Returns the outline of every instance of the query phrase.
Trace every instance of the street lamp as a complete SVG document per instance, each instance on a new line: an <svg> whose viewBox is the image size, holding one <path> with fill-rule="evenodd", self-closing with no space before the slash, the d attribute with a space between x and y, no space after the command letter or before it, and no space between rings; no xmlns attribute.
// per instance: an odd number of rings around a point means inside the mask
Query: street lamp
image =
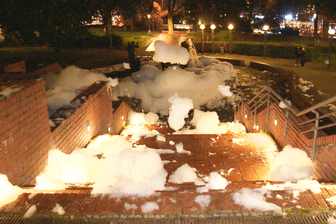
<svg viewBox="0 0 336 224"><path fill-rule="evenodd" d="M204 54L204 43L203 45L204 33L205 25L202 23L200 26L201 32L202 30L201 40L202 50L202 54Z"/></svg>
<svg viewBox="0 0 336 224"><path fill-rule="evenodd" d="M264 33L264 57L266 57L266 39L267 31L269 30L269 26L268 25L264 25L263 27Z"/></svg>
<svg viewBox="0 0 336 224"><path fill-rule="evenodd" d="M212 32L212 54L214 54L214 31L216 27L215 23L214 25L213 23L210 27Z"/></svg>
<svg viewBox="0 0 336 224"><path fill-rule="evenodd" d="M331 58L332 42L333 37L335 34L335 29L330 29L328 30L329 38L329 52L328 67L327 65L328 69L330 68Z"/></svg>
<svg viewBox="0 0 336 224"><path fill-rule="evenodd" d="M230 54L232 54L232 31L234 28L233 24L229 24L228 28L230 31L229 35L230 47Z"/></svg>
<svg viewBox="0 0 336 224"><path fill-rule="evenodd" d="M150 19L151 15L149 13L147 17L148 17L148 34L149 36L151 32L150 29Z"/></svg>

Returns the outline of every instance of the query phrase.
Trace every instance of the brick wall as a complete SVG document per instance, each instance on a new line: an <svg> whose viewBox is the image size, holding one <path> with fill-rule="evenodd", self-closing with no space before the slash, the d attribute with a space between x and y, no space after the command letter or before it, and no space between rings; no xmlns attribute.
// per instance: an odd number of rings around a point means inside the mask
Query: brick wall
<svg viewBox="0 0 336 224"><path fill-rule="evenodd" d="M114 115L112 118L110 125L111 131L110 129L111 134L119 134L119 133L123 128L128 121L128 113L133 110L131 107L124 102L122 101L114 101L113 104L114 111Z"/></svg>
<svg viewBox="0 0 336 224"><path fill-rule="evenodd" d="M0 100L0 173L7 175L10 182L16 185L28 185L33 183L36 177L45 166L51 137L44 82L42 81L26 81L23 83L18 82L14 84L25 87L22 90L4 99Z"/></svg>
<svg viewBox="0 0 336 224"><path fill-rule="evenodd" d="M43 170L47 163L48 151L52 148L58 148L65 153L70 154L75 148L86 146L93 137L99 135L109 133L114 134L118 134L128 118L128 112L133 109L123 102L113 102L115 109L114 114L112 107L111 92L106 82L95 83L72 101L80 100L83 104L61 123L58 123L56 127L50 128L44 80L39 81L26 81L17 84L25 86L22 90L0 101L0 173L6 175L12 184L22 186L35 184L35 179ZM52 116L51 119L56 118L60 113ZM61 108L58 112L66 110Z"/></svg>
<svg viewBox="0 0 336 224"><path fill-rule="evenodd" d="M288 144L306 151L308 156L312 159L312 151L313 141L312 134L308 135L302 134L298 126L294 123L287 125L287 133L285 136L285 114L284 110L278 107L279 106L274 104L270 106L269 122L267 119L267 108L257 114L257 123L259 127L259 130L254 129L254 115L250 115L245 119L246 105L237 112L236 116L239 122L244 124L248 132L258 132L261 130L266 130L274 139L278 143L280 150ZM316 169L314 178L319 180L328 182L332 181L336 181L336 135L327 136L320 130L319 133L316 144L315 159ZM275 125L274 120L277 120L277 125Z"/></svg>
<svg viewBox="0 0 336 224"><path fill-rule="evenodd" d="M91 139L95 136L109 133L109 124L111 125L113 114L112 107L111 92L108 88L106 82L99 84L94 84L87 89L72 101L81 100L83 104L70 116L55 128L52 132L52 142L51 147L60 149L63 152L69 154L77 147L85 147ZM54 119L55 115L50 118Z"/></svg>

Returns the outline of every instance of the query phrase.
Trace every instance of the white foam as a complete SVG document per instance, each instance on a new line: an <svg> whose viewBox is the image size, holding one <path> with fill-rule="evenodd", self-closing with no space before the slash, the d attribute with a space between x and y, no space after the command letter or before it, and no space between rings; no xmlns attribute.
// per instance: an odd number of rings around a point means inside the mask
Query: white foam
<svg viewBox="0 0 336 224"><path fill-rule="evenodd" d="M274 160L270 165L270 176L272 180L277 181L282 181L286 182L287 181L295 182L300 180L309 179L313 175L315 167L311 159L308 157L306 152L297 148L293 148L292 146L288 145L280 152L276 155Z"/></svg>
<svg viewBox="0 0 336 224"><path fill-rule="evenodd" d="M141 210L143 213L147 213L155 210L158 210L159 208L158 204L155 202L147 202L147 203L141 206Z"/></svg>
<svg viewBox="0 0 336 224"><path fill-rule="evenodd" d="M13 186L8 180L7 176L3 174L0 174L0 209L3 205L8 204L16 200L20 194L21 195L23 193L23 189L17 186Z"/></svg>
<svg viewBox="0 0 336 224"><path fill-rule="evenodd" d="M210 205L211 199L210 195L199 195L195 197L194 201L198 203L202 208L204 208Z"/></svg>
<svg viewBox="0 0 336 224"><path fill-rule="evenodd" d="M190 56L189 51L185 48L181 47L177 45L169 44L163 41L158 40L154 42L155 49L155 53L153 57L153 60L159 62L175 64L180 64L184 65L188 63Z"/></svg>
<svg viewBox="0 0 336 224"><path fill-rule="evenodd" d="M181 98L176 94L171 97L167 100L171 103L171 107L169 108L169 112L168 123L171 128L175 130L179 130L180 129L184 126L185 122L185 120L184 119L188 117L188 114L191 109L193 109L193 102L191 99L187 98Z"/></svg>
<svg viewBox="0 0 336 224"><path fill-rule="evenodd" d="M197 177L197 174L196 174L194 169L192 168L186 163L178 168L173 174L171 174L168 180L169 182L173 183L182 184L180 183L192 182L196 184L194 185L203 185L205 184L203 180Z"/></svg>

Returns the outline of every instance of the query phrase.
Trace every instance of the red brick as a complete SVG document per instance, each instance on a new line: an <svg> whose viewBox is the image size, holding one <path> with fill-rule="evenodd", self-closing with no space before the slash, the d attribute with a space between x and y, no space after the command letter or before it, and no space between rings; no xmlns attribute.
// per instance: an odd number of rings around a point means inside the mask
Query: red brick
<svg viewBox="0 0 336 224"><path fill-rule="evenodd" d="M320 208L315 199L310 193L311 192L306 192L308 191L302 193L302 194L305 198L309 205L312 209L318 209L316 210L320 209Z"/></svg>
<svg viewBox="0 0 336 224"><path fill-rule="evenodd" d="M91 195L91 200L89 204L88 205L87 209L84 211L82 212L85 214L94 214L102 197L101 195L93 195L92 197Z"/></svg>
<svg viewBox="0 0 336 224"><path fill-rule="evenodd" d="M192 193L189 191L185 191L183 195L183 213L188 214L190 214L192 211L193 204L193 200Z"/></svg>
<svg viewBox="0 0 336 224"><path fill-rule="evenodd" d="M118 201L120 201L120 199L115 197L110 197L107 203L106 204L106 208L104 210L103 214L105 215L109 215L115 213L115 209L119 209L117 208L118 204Z"/></svg>

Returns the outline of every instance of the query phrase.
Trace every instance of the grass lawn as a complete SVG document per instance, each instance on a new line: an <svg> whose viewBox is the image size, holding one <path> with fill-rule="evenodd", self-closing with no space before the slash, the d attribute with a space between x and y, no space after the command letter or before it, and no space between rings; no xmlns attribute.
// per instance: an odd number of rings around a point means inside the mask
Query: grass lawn
<svg viewBox="0 0 336 224"><path fill-rule="evenodd" d="M75 65L79 67L88 69L108 66L119 63L128 62L128 57L126 47L128 42L134 41L139 43L140 48L135 50L137 55L152 55L152 53L145 52L146 47L150 44L152 36L149 36L147 32L138 32L114 31L113 33L122 37L123 41L123 46L120 50L107 48L105 49L73 49L63 50L59 56L56 55L51 48L34 47L26 48L0 48L0 71L6 65L21 61L26 61L26 66L28 71L33 71L40 67L42 67L56 62L60 63L63 67L70 65ZM283 44L287 45L291 44L296 45L308 45L312 42L312 38L298 37L287 37L286 41L283 37L272 35L268 35L266 40L270 43L275 44ZM242 35L234 34L234 41L239 42L263 42L263 35L250 35L249 39L247 35L241 34ZM323 65L328 58L328 53L324 53L314 60ZM105 35L102 28L90 28L90 32L98 36ZM331 67L336 67L336 54L333 52L331 59ZM187 35L197 41L201 35L197 35L194 31ZM327 44L327 40L320 40L321 45ZM159 33L153 34L158 35Z"/></svg>
<svg viewBox="0 0 336 224"><path fill-rule="evenodd" d="M267 34L266 39L268 44L269 43L282 45L303 46L313 46L314 42L313 37L297 36L287 36L272 34ZM236 42L259 43L264 43L264 34L253 34L237 33L233 32L232 37L232 41ZM193 32L189 33L189 37L197 41L201 41L201 31L197 32L199 33ZM320 46L327 47L329 43L327 39L320 39L320 37L317 41L319 45ZM216 39L216 34L219 34L215 30L215 41L224 41L228 42L229 38L228 34L226 35L224 39L222 39L217 37ZM211 32L209 31L205 31L204 34L204 40L208 40L211 41Z"/></svg>
<svg viewBox="0 0 336 224"><path fill-rule="evenodd" d="M49 48L0 48L0 69L7 65L17 62L21 61L25 61L26 65L27 71L33 71L41 67L57 62L63 67L70 65L75 65L81 68L89 69L108 66L119 63L125 62L129 61L128 60L127 50L103 49L74 49L66 50L62 51L60 56L55 55L54 51Z"/></svg>
<svg viewBox="0 0 336 224"><path fill-rule="evenodd" d="M121 36L123 40L123 46L126 47L128 43L134 41L134 42L139 44L139 46L146 47L146 44L148 41L152 36L148 35L149 34L145 31L130 32L128 31L118 31L112 30L113 34L119 36ZM97 36L104 36L105 34L103 27L91 27L93 28L89 28L90 33ZM149 44L148 42L147 47Z"/></svg>

